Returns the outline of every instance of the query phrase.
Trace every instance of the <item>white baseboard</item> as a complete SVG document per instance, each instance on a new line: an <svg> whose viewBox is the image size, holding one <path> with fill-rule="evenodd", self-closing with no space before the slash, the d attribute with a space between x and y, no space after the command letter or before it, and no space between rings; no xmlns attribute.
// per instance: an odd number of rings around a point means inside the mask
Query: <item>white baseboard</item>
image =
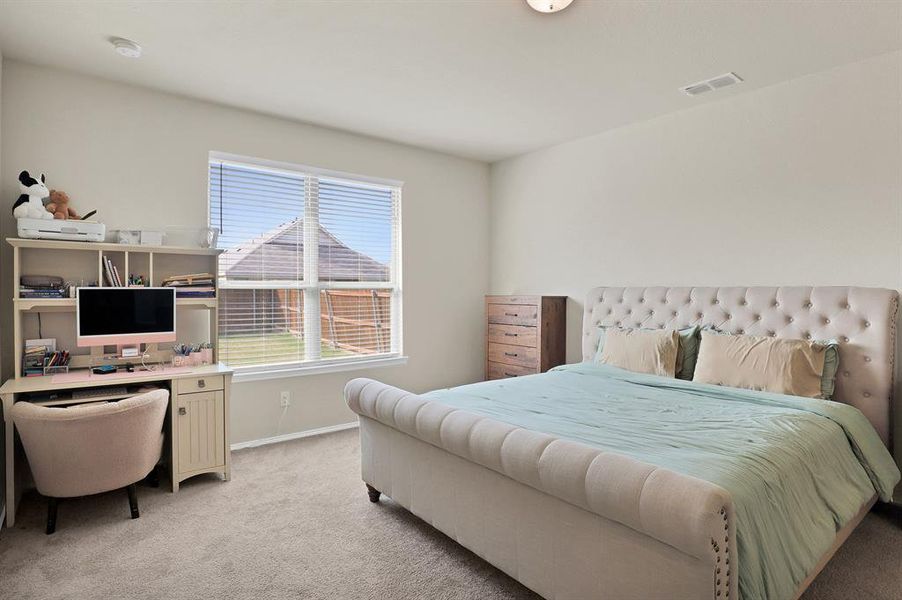
<svg viewBox="0 0 902 600"><path fill-rule="evenodd" d="M352 422L303 431L291 433L265 438L243 442L233 443L230 447L232 451L283 442L308 437L346 430L358 427L358 421Z"/></svg>

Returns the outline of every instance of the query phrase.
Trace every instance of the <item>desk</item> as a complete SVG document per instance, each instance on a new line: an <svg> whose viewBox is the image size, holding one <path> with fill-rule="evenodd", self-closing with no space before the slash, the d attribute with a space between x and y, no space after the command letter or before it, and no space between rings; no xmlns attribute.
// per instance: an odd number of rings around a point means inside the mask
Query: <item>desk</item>
<svg viewBox="0 0 902 600"><path fill-rule="evenodd" d="M0 389L5 425L5 470L6 526L12 528L24 486L22 479L24 461L17 467L17 452L16 434L11 414L12 404L31 395L47 392L65 393L80 388L137 386L143 384L155 384L167 387L170 391L170 403L164 429L167 438L164 447L164 459L167 463L173 492L178 491L179 483L185 479L203 473L220 473L226 482L230 477L229 399L232 370L221 364L182 368L160 367L152 371L105 375L72 374L65 376L48 376L7 380ZM80 403L93 401L89 399L73 402Z"/></svg>

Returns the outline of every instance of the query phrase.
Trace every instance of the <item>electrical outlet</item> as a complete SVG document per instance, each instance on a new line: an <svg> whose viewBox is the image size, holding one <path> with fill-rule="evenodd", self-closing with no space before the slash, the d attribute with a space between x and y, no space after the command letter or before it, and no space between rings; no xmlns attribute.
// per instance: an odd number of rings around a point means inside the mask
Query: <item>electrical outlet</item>
<svg viewBox="0 0 902 600"><path fill-rule="evenodd" d="M283 408L288 408L291 403L291 396L290 391L282 391L280 395L280 406Z"/></svg>

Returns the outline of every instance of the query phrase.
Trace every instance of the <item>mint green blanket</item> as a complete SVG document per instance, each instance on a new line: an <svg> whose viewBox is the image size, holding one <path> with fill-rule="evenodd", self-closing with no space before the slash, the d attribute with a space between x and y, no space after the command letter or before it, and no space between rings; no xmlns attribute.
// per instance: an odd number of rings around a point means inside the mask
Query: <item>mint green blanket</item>
<svg viewBox="0 0 902 600"><path fill-rule="evenodd" d="M504 422L622 454L714 483L729 491L733 499L737 521L737 548L739 555L739 589L743 600L789 598L833 542L838 529L851 520L874 493L887 502L900 478L899 470L867 419L855 407L833 402L717 386L624 371L610 366L584 363L559 367L545 374L468 385L426 394L429 399Z"/></svg>

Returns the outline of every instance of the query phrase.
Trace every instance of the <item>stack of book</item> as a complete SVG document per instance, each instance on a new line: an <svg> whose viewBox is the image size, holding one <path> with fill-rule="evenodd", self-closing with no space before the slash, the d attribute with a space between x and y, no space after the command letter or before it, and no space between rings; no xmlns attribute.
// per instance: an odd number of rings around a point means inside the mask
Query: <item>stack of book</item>
<svg viewBox="0 0 902 600"><path fill-rule="evenodd" d="M47 298L51 299L60 298L68 298L69 296L68 290L64 288L42 288L20 287L20 298L40 299Z"/></svg>
<svg viewBox="0 0 902 600"><path fill-rule="evenodd" d="M201 273L200 274L182 275L169 277L163 280L162 286L176 288L176 296L179 298L215 298L216 292L213 273Z"/></svg>
<svg viewBox="0 0 902 600"><path fill-rule="evenodd" d="M23 277L20 279L19 298L29 298L33 299L50 298L68 298L69 294L68 290L61 278L53 277Z"/></svg>

